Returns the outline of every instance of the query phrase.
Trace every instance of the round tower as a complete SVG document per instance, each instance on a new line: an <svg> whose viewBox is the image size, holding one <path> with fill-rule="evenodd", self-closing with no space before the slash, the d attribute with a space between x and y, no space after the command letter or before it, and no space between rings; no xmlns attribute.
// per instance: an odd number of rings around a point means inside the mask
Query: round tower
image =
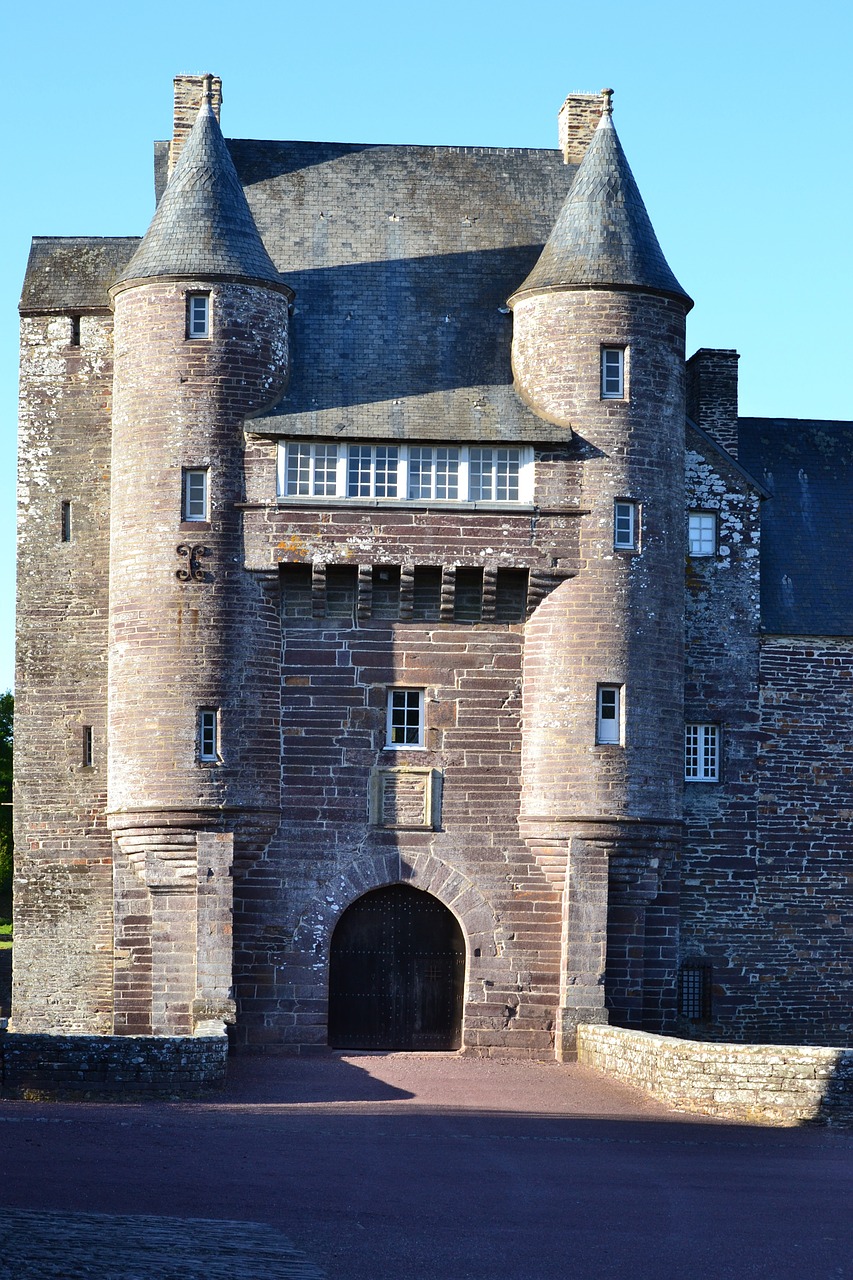
<svg viewBox="0 0 853 1280"><path fill-rule="evenodd" d="M621 1021L638 1026L642 1020L644 908L658 890L663 867L672 860L680 833L683 753L684 379L685 316L692 305L663 256L611 120L610 91L605 90L602 116L549 240L529 277L508 301L514 312L513 361L516 389L538 415L572 429L583 463L578 572L542 603L528 623L525 642L522 831L534 851L567 867L562 1051L569 1055L577 1021L605 1019L603 983L607 908L611 922L607 970L609 998Z"/></svg>
<svg viewBox="0 0 853 1280"><path fill-rule="evenodd" d="M230 854L232 838L253 829L262 842L277 822L280 809L279 692L275 603L242 567L243 421L273 404L285 387L288 369L288 289L265 250L212 109L208 77L203 103L147 233L113 289L115 340L111 497L108 815L117 840L116 885L117 947L125 959L116 969L115 1031L184 1034L212 1029L230 1015Z"/></svg>

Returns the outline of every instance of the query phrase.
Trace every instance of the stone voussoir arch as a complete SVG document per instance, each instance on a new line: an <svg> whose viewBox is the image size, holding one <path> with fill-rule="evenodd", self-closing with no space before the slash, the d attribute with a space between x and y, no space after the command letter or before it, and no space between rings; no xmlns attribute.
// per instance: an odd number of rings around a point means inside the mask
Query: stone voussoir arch
<svg viewBox="0 0 853 1280"><path fill-rule="evenodd" d="M299 921L293 940L295 949L314 954L316 969L322 967L327 978L331 940L337 923L348 907L368 892L393 884L405 884L430 894L443 904L458 920L464 936L469 959L475 955L495 958L500 952L501 924L494 910L469 877L427 852L402 856L395 852L356 858L329 879L323 899L306 901L298 915Z"/></svg>

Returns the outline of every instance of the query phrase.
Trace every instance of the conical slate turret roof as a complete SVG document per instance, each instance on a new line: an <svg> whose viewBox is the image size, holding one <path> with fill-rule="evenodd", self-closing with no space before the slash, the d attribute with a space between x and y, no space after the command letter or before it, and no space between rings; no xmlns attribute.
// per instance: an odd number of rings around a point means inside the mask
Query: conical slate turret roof
<svg viewBox="0 0 853 1280"><path fill-rule="evenodd" d="M607 104L549 238L532 272L510 299L511 304L528 294L579 288L627 287L634 289L646 289L680 297L692 307L692 301L680 285L665 260L611 119L608 90L604 92Z"/></svg>
<svg viewBox="0 0 853 1280"><path fill-rule="evenodd" d="M237 277L282 285L282 281L262 241L210 102L204 101L145 236L116 282L153 277Z"/></svg>

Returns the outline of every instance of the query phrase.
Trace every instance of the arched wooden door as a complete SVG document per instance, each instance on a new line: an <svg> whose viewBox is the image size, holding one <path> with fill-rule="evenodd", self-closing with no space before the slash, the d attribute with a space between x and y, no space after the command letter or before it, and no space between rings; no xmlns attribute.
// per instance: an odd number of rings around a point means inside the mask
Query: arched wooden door
<svg viewBox="0 0 853 1280"><path fill-rule="evenodd" d="M364 894L342 914L330 943L329 1042L332 1047L389 1050L448 1050L460 1047L466 945L459 925L450 911L433 896L405 885L393 885Z"/></svg>

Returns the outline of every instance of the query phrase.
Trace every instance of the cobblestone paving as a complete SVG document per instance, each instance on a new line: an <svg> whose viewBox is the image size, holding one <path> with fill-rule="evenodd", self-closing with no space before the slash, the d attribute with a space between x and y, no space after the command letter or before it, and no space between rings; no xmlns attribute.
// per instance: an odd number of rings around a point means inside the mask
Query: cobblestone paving
<svg viewBox="0 0 853 1280"><path fill-rule="evenodd" d="M272 1227L252 1222L135 1215L116 1215L0 1209L0 1279L5 1280L103 1280L324 1280L326 1273L312 1264Z"/></svg>

